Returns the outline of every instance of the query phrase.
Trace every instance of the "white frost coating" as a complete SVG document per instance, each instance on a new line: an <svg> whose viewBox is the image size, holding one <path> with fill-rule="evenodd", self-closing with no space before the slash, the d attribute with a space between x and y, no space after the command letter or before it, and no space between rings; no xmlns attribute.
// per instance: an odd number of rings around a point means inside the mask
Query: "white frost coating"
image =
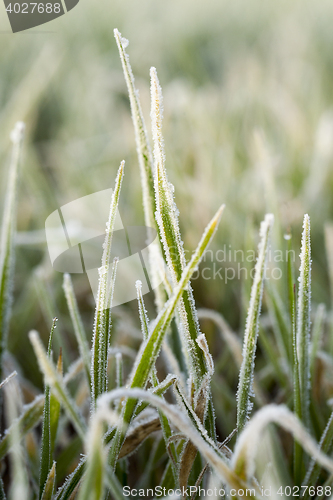
<svg viewBox="0 0 333 500"><path fill-rule="evenodd" d="M262 300L263 288L270 234L274 219L273 214L267 214L260 227L260 242L258 248L258 258L255 267L255 275L251 290L251 296L246 323L243 348L243 361L241 366L237 396L237 425L240 432L246 423L247 418L252 408L252 404L250 399L253 395L253 380L255 357L261 307Z"/></svg>
<svg viewBox="0 0 333 500"><path fill-rule="evenodd" d="M139 280L136 281L137 297L138 303L141 328L143 339L144 341L148 339L149 333L149 321L142 294L142 282Z"/></svg>
<svg viewBox="0 0 333 500"><path fill-rule="evenodd" d="M292 434L294 437L310 455L314 458L328 471L333 473L333 461L319 450L318 445L309 434L299 419L284 405L276 405L272 404L266 406L257 412L251 419L237 440L231 464L235 472L241 477L246 480L250 479L255 473L255 459L260 446L260 442L264 428L271 423L275 423L279 425L284 429Z"/></svg>
<svg viewBox="0 0 333 500"><path fill-rule="evenodd" d="M25 127L25 126L24 122L20 121L16 123L15 126L10 135L10 138L13 144L17 144L21 143L24 137Z"/></svg>
<svg viewBox="0 0 333 500"><path fill-rule="evenodd" d="M297 326L296 338L297 340L297 354L299 366L299 373L302 411L305 421L308 421L309 401L310 375L309 353L310 337L311 292L311 254L310 231L310 217L305 213L303 224L302 243L300 257L301 262L300 269L298 303Z"/></svg>
<svg viewBox="0 0 333 500"><path fill-rule="evenodd" d="M162 91L159 82L156 70L153 66L150 71L151 81L151 114L152 130L154 145L154 156L155 164L154 179L156 203L157 212L156 219L158 224L167 261L174 285L176 284L179 278L179 271L177 267L183 270L186 264L184 251L180 233L178 217L179 213L174 200L174 187L168 181L167 174L165 168L165 161L164 142L162 133L163 103ZM166 223L171 226L167 229L172 235L172 244L177 248L170 248L166 232Z"/></svg>
<svg viewBox="0 0 333 500"><path fill-rule="evenodd" d="M15 371L14 370L11 374L6 377L7 378L3 380L0 384L0 389L6 385L10 380L16 376L17 376L17 372Z"/></svg>

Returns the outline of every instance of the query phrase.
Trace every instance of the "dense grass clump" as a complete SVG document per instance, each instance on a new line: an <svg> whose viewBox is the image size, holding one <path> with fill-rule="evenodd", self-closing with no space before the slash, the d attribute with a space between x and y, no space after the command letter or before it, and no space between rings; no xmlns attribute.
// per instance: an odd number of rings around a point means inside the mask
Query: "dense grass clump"
<svg viewBox="0 0 333 500"><path fill-rule="evenodd" d="M304 215L302 235L284 235L279 220L274 228L274 214L266 214L259 230L259 241L250 290L246 316L240 320L244 333L242 340L218 311L198 308L191 282L218 230L224 207L221 200L206 222L207 226L189 258L185 250L173 185L169 181L162 128L163 116L163 96L156 69L150 71L152 149L150 143L139 96L126 49L128 43L116 29L115 35L129 96L141 179L143 215L146 226L155 228L158 238L148 247L150 272L156 285L153 291L154 307L146 306L140 281L131 283L137 292L137 312L125 307L114 311L112 304L117 274L118 258L111 260L113 230L127 168L123 160L116 176L103 248L94 320L86 336L87 321L82 318L71 278L67 273L63 280L63 300L69 308L62 313L70 319L77 346L69 350L58 332L66 322L52 317L53 304L49 302L44 279L34 274L47 320L51 325L47 351L38 331L32 329L28 334L43 381L44 391L40 394L27 379L8 349L9 319L15 309L12 298L13 292L18 168L24 128L19 122L12 135L13 150L3 215L0 268L0 326L3 415L4 429L0 442L3 480L0 484L0 498L52 500L122 498L127 487L144 490L158 486L167 490L182 489L184 497L195 499L198 487L216 487L237 498L264 498L263 488L272 488L272 497L288 498L288 487L296 488L303 497L331 495L333 467L332 451L333 420L330 410L332 356L323 350L329 322L323 306L311 309L311 240L309 215ZM289 251L278 282L268 278L272 266L271 251L272 240L291 250L295 240L301 240L299 278ZM211 322L220 330L223 346L215 360L210 351L211 335L205 335L203 326L211 331ZM256 132L257 157L270 162L262 134ZM140 326L139 333L130 323L134 318ZM126 343L119 339L119 330L125 331Z"/></svg>

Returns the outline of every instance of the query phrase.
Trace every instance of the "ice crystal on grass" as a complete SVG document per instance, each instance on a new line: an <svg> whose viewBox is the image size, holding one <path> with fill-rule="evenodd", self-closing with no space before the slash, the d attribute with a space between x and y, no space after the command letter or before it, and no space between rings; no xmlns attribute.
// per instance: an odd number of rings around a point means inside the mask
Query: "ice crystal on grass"
<svg viewBox="0 0 333 500"><path fill-rule="evenodd" d="M251 396L253 396L253 381L255 357L260 315L267 256L270 234L274 219L273 214L268 214L261 224L260 231L260 242L258 248L258 257L255 268L255 275L251 291L251 296L246 323L243 348L243 360L240 371L239 382L237 396L237 425L239 433L245 425L252 408Z"/></svg>

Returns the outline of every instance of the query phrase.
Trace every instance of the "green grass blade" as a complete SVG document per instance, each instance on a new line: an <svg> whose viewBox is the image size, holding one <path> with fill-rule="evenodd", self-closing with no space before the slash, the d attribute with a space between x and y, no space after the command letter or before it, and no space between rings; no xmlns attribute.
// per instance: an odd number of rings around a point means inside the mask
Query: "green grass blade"
<svg viewBox="0 0 333 500"><path fill-rule="evenodd" d="M161 89L155 68L151 68L151 111L152 127L154 143L155 177L156 217L166 259L174 287L178 283L186 264L185 254L179 226L178 213L174 198L173 189L168 180L165 165L164 143L162 133L163 98ZM182 298L178 305L181 323L183 351L188 364L189 372L193 375L196 388L199 387L201 379L205 373L205 365L202 353L196 342L196 338L200 333L200 329L191 287L187 286L183 291Z"/></svg>
<svg viewBox="0 0 333 500"><path fill-rule="evenodd" d="M46 480L44 489L41 496L41 500L52 500L53 495L55 486L56 472L56 462L53 462L53 464L50 470Z"/></svg>
<svg viewBox="0 0 333 500"><path fill-rule="evenodd" d="M142 195L143 195L143 204L145 223L147 227L156 228L159 234L159 229L155 219L156 207L153 174L153 160L143 115L138 91L135 86L135 82L126 48L128 44L128 40L124 39L116 28L114 34L118 48L128 91L135 134L136 145L140 171ZM158 310L162 309L165 299L165 292L158 286L160 283L160 274L157 267L157 263L161 264L163 268L163 274L165 273L164 266L164 258L160 244L161 238L159 237L158 243L153 243L148 246L150 266L150 272L152 279L152 287L154 291L156 305Z"/></svg>
<svg viewBox="0 0 333 500"><path fill-rule="evenodd" d="M152 369L155 364L157 358L167 329L172 319L175 309L184 289L187 285L193 273L199 264L202 257L206 249L211 241L218 226L224 208L223 204L208 225L189 263L186 267L178 284L175 288L173 294L155 320L151 327L148 339L143 342L137 357L137 360L131 374L129 385L131 387L145 387ZM130 423L136 404L135 400L128 400L125 404L123 412L123 420L126 424ZM122 443L118 429L111 451L110 458L111 464L115 461Z"/></svg>
<svg viewBox="0 0 333 500"><path fill-rule="evenodd" d="M51 467L52 462L51 449L51 428L50 421L51 417L50 410L50 389L49 385L45 384L44 399L43 425L42 430L41 456L40 467L39 494L39 498L42 497L45 486ZM48 356L50 360L51 358L52 339L56 326L57 318L55 318L52 325L49 339L48 352Z"/></svg>
<svg viewBox="0 0 333 500"><path fill-rule="evenodd" d="M320 346L324 331L324 323L326 316L326 309L325 304L319 304L316 311L314 323L312 333L312 338L310 354L310 367L311 379L314 374L316 357Z"/></svg>
<svg viewBox="0 0 333 500"><path fill-rule="evenodd" d="M300 258L301 259L299 283L297 318L296 338L297 342L297 355L299 367L300 400L301 410L300 418L307 427L309 426L310 376L310 363L309 356L310 334L310 325L311 321L310 317L311 305L311 254L310 231L310 219L307 213L304 217L303 225L302 242Z"/></svg>
<svg viewBox="0 0 333 500"><path fill-rule="evenodd" d="M95 410L97 397L107 390L107 370L109 343L110 343L111 315L110 311L114 284L117 261L115 261L111 267L109 262L111 251L112 236L118 205L121 186L124 173L124 162L122 162L117 174L114 191L112 197L108 222L107 227L105 240L103 248L102 265L99 271L99 282L95 315L92 349L91 370L91 398L92 410Z"/></svg>
<svg viewBox="0 0 333 500"><path fill-rule="evenodd" d="M51 453L51 457L53 457L54 449L55 449L56 439L59 421L61 407L60 403L56 397L51 390L50 403L50 431ZM62 365L62 352L59 355L57 366L57 370L59 374L59 377L62 377L63 372Z"/></svg>
<svg viewBox="0 0 333 500"><path fill-rule="evenodd" d="M69 418L73 424L79 436L84 440L86 430L86 426L80 413L74 402L69 395L66 388L55 367L47 355L37 332L35 331L30 331L29 337L34 349L40 369L44 375L46 383L49 384L54 393L63 406Z"/></svg>
<svg viewBox="0 0 333 500"><path fill-rule="evenodd" d="M264 279L266 267L267 253L269 245L269 239L274 217L269 213L261 224L260 233L261 240L258 249L258 258L255 269L255 275L251 291L251 297L246 324L243 349L243 360L240 372L237 396L237 427L239 432L243 429L247 421L248 416L252 408L252 404L250 399L253 394L252 387L253 383L254 365L261 307Z"/></svg>
<svg viewBox="0 0 333 500"><path fill-rule="evenodd" d="M3 353L6 348L8 330L12 301L12 293L14 266L14 238L16 227L16 213L18 174L25 125L19 121L12 132L11 137L13 147L9 173L8 185L6 191L6 195L2 223L0 250L0 381L2 377L2 359Z"/></svg>
<svg viewBox="0 0 333 500"><path fill-rule="evenodd" d="M149 334L149 322L146 310L142 293L142 282L137 281L136 285L137 291L137 296L139 311L142 332L144 341L147 341ZM168 441L172 434L171 428L167 418L165 416L160 410L158 410L164 439L167 448ZM152 371L151 378L151 382L153 387L157 389L159 385L159 382L155 366ZM176 448L173 442L170 445L171 452L175 458L177 456L176 452ZM176 472L173 466L173 472L174 478L176 481Z"/></svg>
<svg viewBox="0 0 333 500"><path fill-rule="evenodd" d="M153 174L153 161L147 133L142 111L138 92L135 86L135 82L128 55L125 50L128 44L127 40L123 38L116 28L114 34L117 44L119 52L129 96L133 123L135 132L135 137L141 176L141 181L143 197L143 206L146 226L154 228L156 224L154 215L156 210L155 205Z"/></svg>
<svg viewBox="0 0 333 500"><path fill-rule="evenodd" d="M64 276L63 287L66 298L67 304L72 322L79 349L80 354L84 362L85 369L89 385L90 387L90 351L78 307L71 278L69 274L65 273Z"/></svg>

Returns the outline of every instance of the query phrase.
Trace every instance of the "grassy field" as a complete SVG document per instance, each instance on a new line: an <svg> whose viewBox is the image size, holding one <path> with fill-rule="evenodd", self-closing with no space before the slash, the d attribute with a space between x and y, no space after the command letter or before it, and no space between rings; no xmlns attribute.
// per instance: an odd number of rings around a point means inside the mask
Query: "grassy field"
<svg viewBox="0 0 333 500"><path fill-rule="evenodd" d="M216 367L212 378L204 350L193 341L198 331L194 328L192 344L186 344L186 323L178 303L180 319L155 331L166 332L184 382L197 362L202 367L197 380L192 375L195 398L191 398L191 385L178 383L166 393L166 401L177 404L182 414L185 402L191 407L189 417L195 429L195 402L201 391L205 393L205 416L200 419L216 446L238 427L238 441L234 435L228 445L234 454L230 461L199 433L205 444L235 473L240 484L253 485L253 474L261 485L330 486L333 482L325 469L316 468L286 432L269 426L263 433L261 452L253 470L254 457L245 457L246 437L239 393L250 395L241 378L252 360L251 347L245 340L242 361L240 355L244 337L258 343L255 366L253 415L260 410L264 412L253 423L253 431L271 419L283 422L293 418L268 404L285 405L301 419L308 433L319 443L330 416L333 387L332 305L333 301L333 187L332 28L333 6L327 0L298 2L226 1L189 2L107 2L103 0L95 4L82 1L69 14L29 32L12 35L4 15L0 20L0 109L1 211L5 212L11 151L10 133L19 119L26 123L16 200L17 224L11 317L3 361L3 379L15 369L19 374L7 384L7 393L17 391L17 408L8 404L12 420L45 386L28 333L36 329L46 347L53 318L59 318L53 339L53 359L56 364L61 346L64 374L80 355L63 288L63 275L52 268L44 234L45 219L56 209L69 202L104 189L113 188L121 159L126 161L118 208L125 226L145 224L138 157L128 95L113 29L117 28L130 42L128 49L151 145L159 141L150 119L150 66L156 67L164 95L163 132L165 144L165 166L179 212L180 229L188 263L209 221L222 203L226 205L219 227L191 282L200 322ZM203 484L232 485L231 475L211 462L200 440L194 465L183 459L186 441L170 441L177 464L174 471L161 431L149 437L134 455L119 460L115 473L105 465L102 449L93 447L105 429L98 418L89 420L89 401L105 389L98 387L90 395L83 371L67 388L85 423L72 422L67 404L49 377L52 404L61 403L58 434L47 472L56 460L55 492L78 464L81 454L88 452L88 470L77 498L104 498L90 456L96 453L112 498L123 485L146 488L168 483L171 489L186 478L184 463L190 463L189 484L194 485L206 460L217 473L205 476ZM24 453L6 453L0 440L3 479L8 498L18 499L15 478L20 480L27 499L40 497L40 454L46 453L43 442L41 411L22 440ZM113 308L112 347L121 346L138 352L144 334L136 300ZM251 293L261 222L269 212L274 215L261 315L258 324L260 289ZM71 276L89 350L96 333L95 305L86 274ZM168 250L177 239L177 227L164 245L171 297L184 270L177 259L168 262ZM171 370L164 352L150 372L136 387L144 389L178 370ZM305 243L308 236L303 214L309 214L311 222L311 255L303 251L303 278L298 282L302 232ZM124 384L135 379L132 358L123 356ZM157 314L154 291L143 297L152 323ZM117 387L115 373L120 361L111 356L109 368L109 390ZM196 361L185 359L178 344L194 348ZM321 446L328 455L332 452L330 426ZM162 421L173 434L178 426L166 412ZM114 466L120 451L111 439L110 464ZM90 438L86 444L84 436L90 421ZM212 403L215 408L217 438L214 429ZM12 423L3 416L3 430ZM127 407L127 418L132 423L133 413ZM311 387L307 387L307 373L311 373ZM53 498L71 498L58 492ZM2 260L6 252L2 235ZM124 439L118 425L116 437ZM95 368L102 362L96 353ZM17 441L22 429L12 434ZM312 259L311 277L306 275ZM307 302L311 287L312 306ZM155 189L157 200L164 194ZM166 216L173 213L164 206ZM323 497L316 489L314 496Z"/></svg>

